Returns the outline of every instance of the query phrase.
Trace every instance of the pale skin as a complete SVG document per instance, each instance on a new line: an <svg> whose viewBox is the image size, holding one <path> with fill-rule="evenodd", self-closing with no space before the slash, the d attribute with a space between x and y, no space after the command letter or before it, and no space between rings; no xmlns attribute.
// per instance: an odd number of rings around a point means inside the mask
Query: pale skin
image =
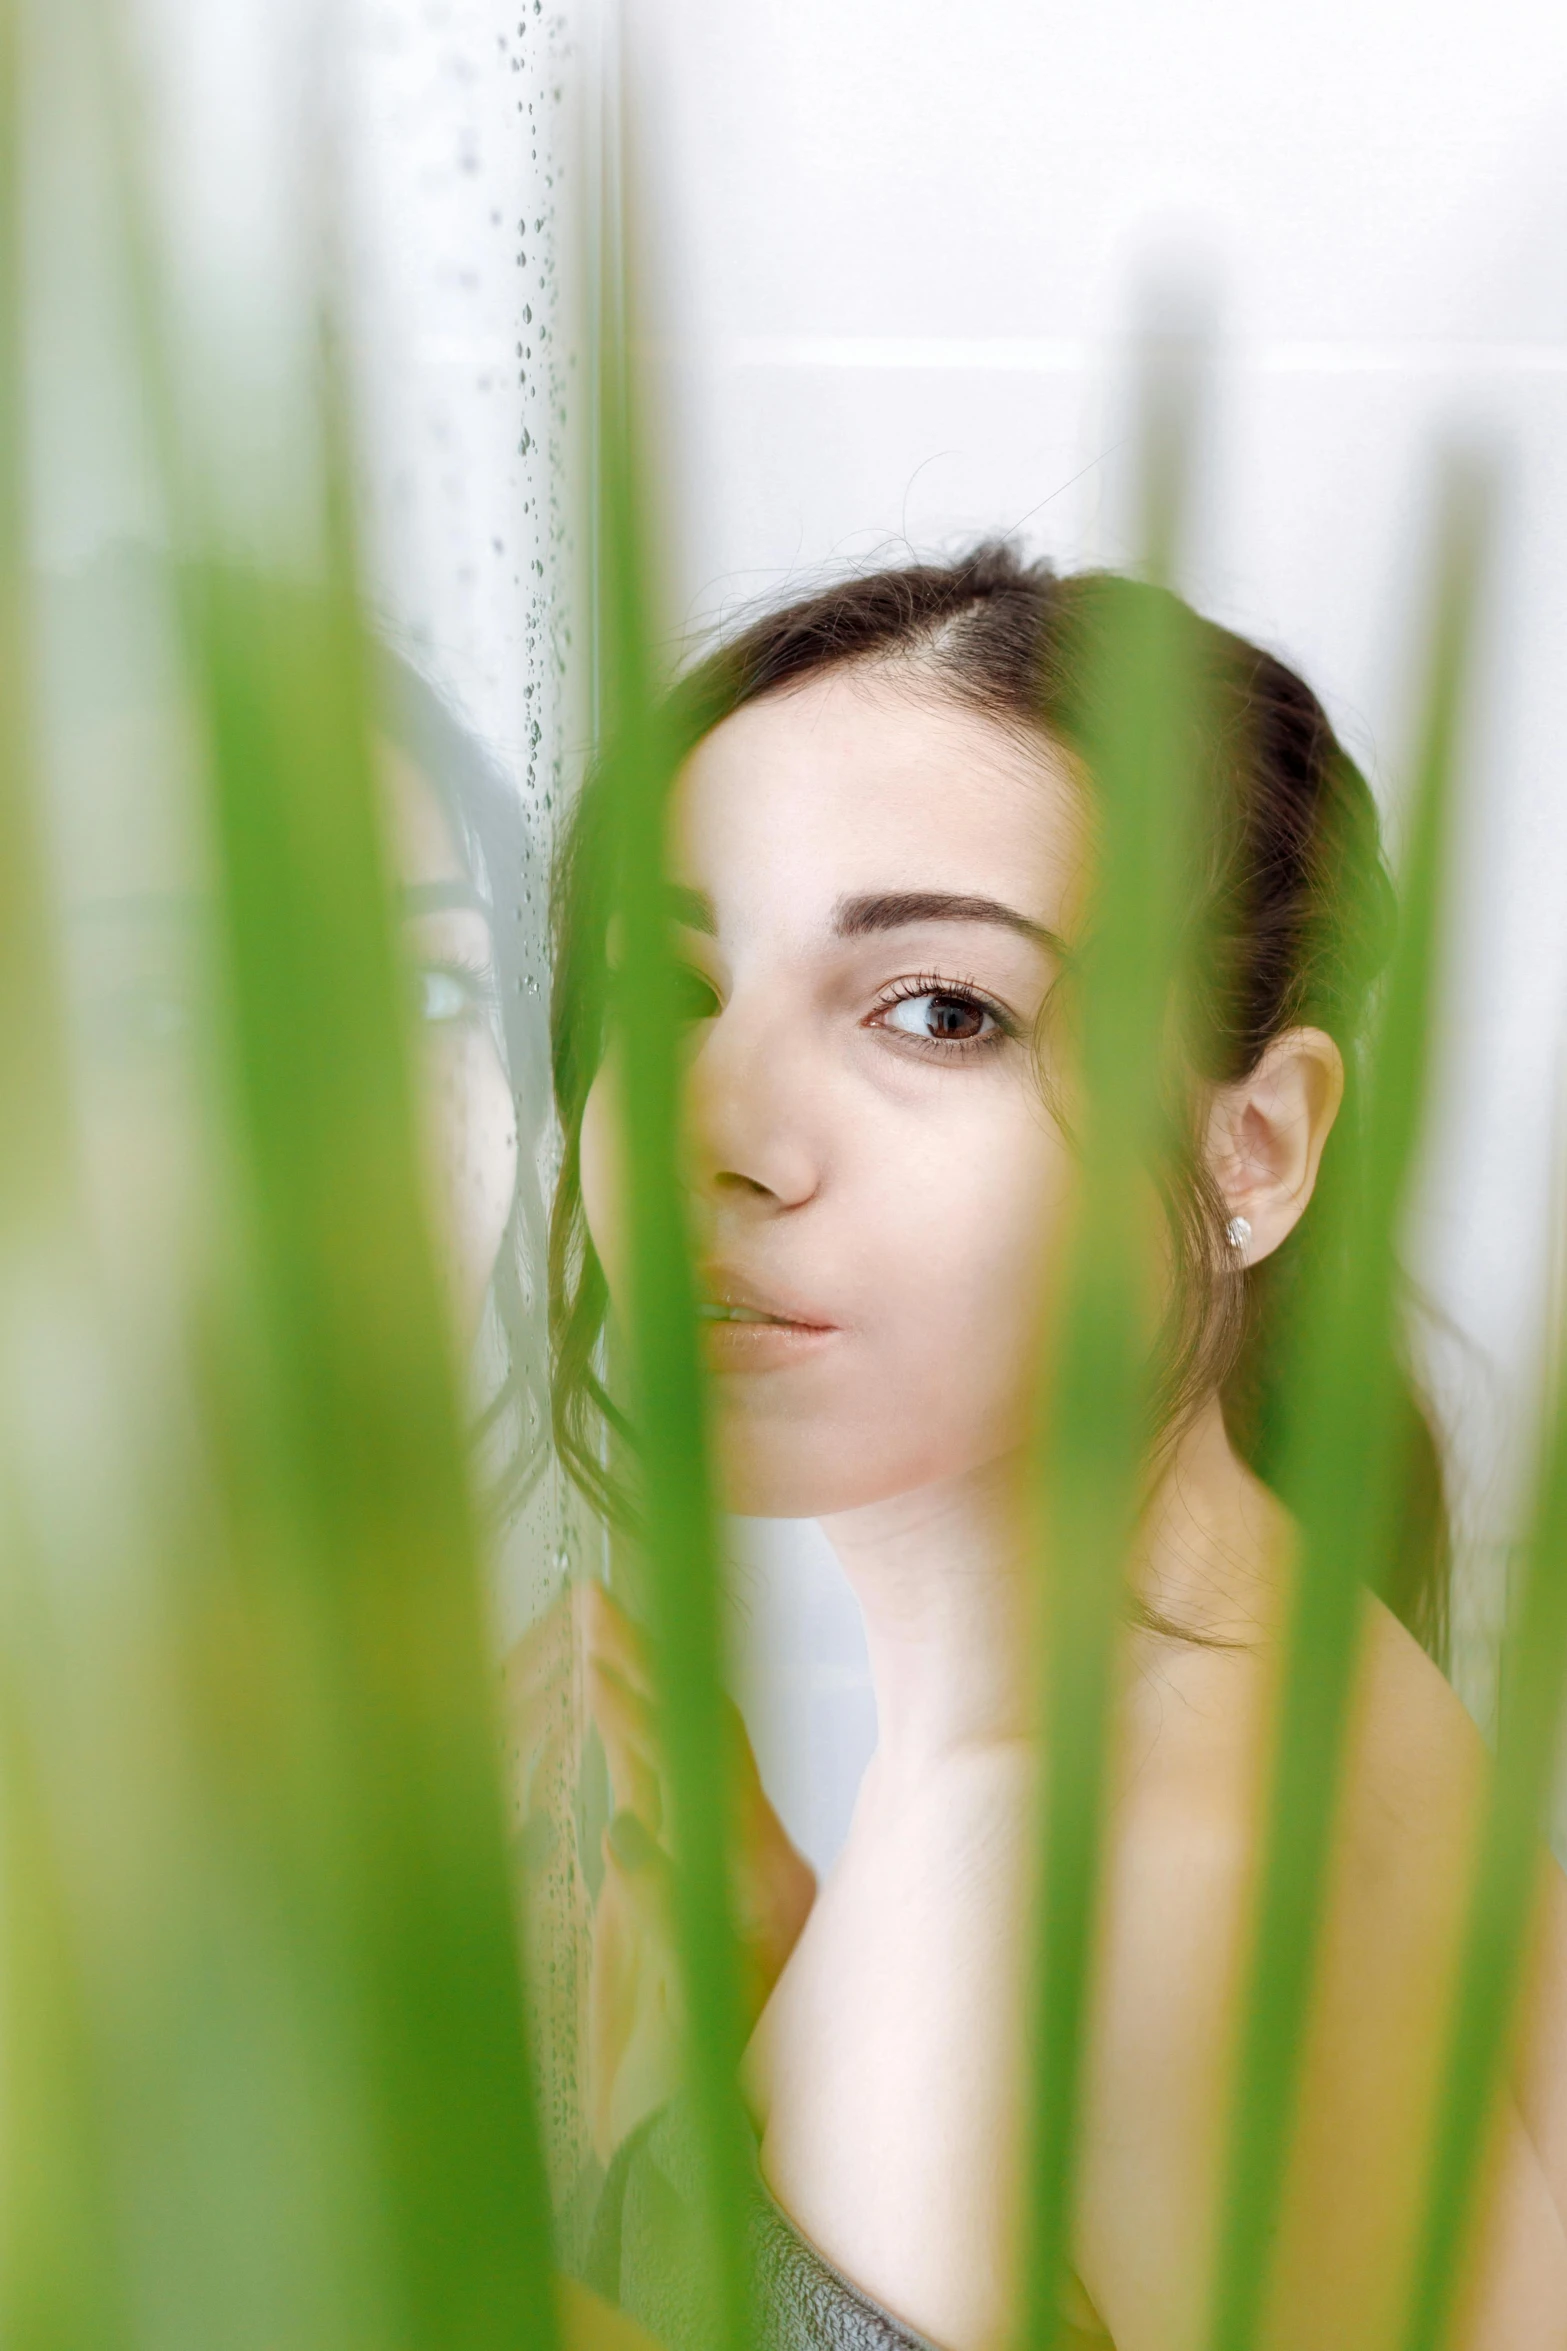
<svg viewBox="0 0 1567 2351"><path fill-rule="evenodd" d="M1074 1162L1040 1085L1031 1040L1082 911L1090 855L1083 786L1061 755L956 705L911 666L831 673L733 714L692 755L674 796L672 850L694 987L687 1099L689 1202L708 1305L715 1447L732 1509L821 1519L864 1610L881 1730L843 1855L817 1898L756 1784L746 1858L756 1968L782 1963L747 2050L743 2077L770 2189L807 2237L875 2299L949 2351L991 2351L1010 2336L1019 2267L1025 1954L1038 1779L1035 1577L1026 1500L1031 1378ZM1069 2312L1088 2335L1130 2351L1195 2351L1201 2339L1240 1951L1256 1839L1260 1759L1290 1570L1289 1524L1234 1451L1215 1401L1185 1427L1146 1511L1134 1568L1144 1599L1201 1641L1128 1630L1122 1657L1099 2005L1090 2053ZM1294 2351L1392 2342L1471 1835L1488 1770L1482 1745L1448 1684L1396 1623L1368 1597L1324 1969L1304 2055L1304 2105L1265 2340ZM1543 1859L1533 1993L1495 2125L1494 2189L1455 2341L1465 2351L1544 2351L1567 2340L1567 1887ZM1308 1206L1344 1082L1333 1039L1301 1027L1278 1037L1250 1076L1207 1096L1208 1161L1228 1211L1250 1221L1250 1260L1276 1249ZM616 1798L658 1835L661 1799L636 1637L598 1600L587 1603ZM646 2021L659 1958L658 1863L619 1873L622 2056ZM590 1096L583 1132L584 1205L614 1295L621 1275L612 1060ZM607 2145L668 2085L645 2046L599 2097Z"/></svg>

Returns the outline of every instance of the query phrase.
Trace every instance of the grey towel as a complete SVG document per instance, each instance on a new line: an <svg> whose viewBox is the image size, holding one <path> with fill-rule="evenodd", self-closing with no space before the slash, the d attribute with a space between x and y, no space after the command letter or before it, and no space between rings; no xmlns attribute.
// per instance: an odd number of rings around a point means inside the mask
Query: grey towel
<svg viewBox="0 0 1567 2351"><path fill-rule="evenodd" d="M631 2315L673 2351L696 2351L713 2340L701 2299L702 2269L690 2220L697 2183L696 2137L687 2112L678 2100L658 2110L619 2149L595 2196L575 2262L586 2283ZM768 2191L753 2150L746 2178L746 2226L754 2351L936 2351L936 2347L899 2321L843 2276L802 2236ZM1107 2341L1063 2328L1063 2346Z"/></svg>
<svg viewBox="0 0 1567 2351"><path fill-rule="evenodd" d="M691 2222L697 2183L696 2137L682 2100L658 2109L621 2147L590 2201L591 2213L577 2229L576 2257L566 2254L590 2286L635 2318L672 2351L695 2351L713 2337L703 2318L703 2271ZM746 2234L755 2351L935 2351L832 2268L799 2233L767 2191L753 2149L745 2180Z"/></svg>

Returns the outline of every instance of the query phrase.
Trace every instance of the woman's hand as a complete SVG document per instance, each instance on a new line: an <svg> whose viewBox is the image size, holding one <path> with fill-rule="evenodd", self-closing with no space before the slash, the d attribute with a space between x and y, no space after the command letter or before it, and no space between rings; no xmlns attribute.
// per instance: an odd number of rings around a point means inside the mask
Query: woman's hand
<svg viewBox="0 0 1567 2351"><path fill-rule="evenodd" d="M582 1665L588 1714L604 1746L615 1811L602 1837L604 1875L593 1911L588 2009L588 2096L591 2137L601 2161L677 2086L683 2013L670 1901L673 1865L665 1841L669 1823L667 1781L657 1733L651 1662L645 1638L600 1584L589 1582L572 1589L517 1645L507 1663L508 1706L516 1746L523 1846L552 1834L532 1794L558 1780L562 1740L574 1734L570 1703L550 1704L550 1689L566 1692L573 1645ZM805 1923L817 1889L814 1873L792 1844L765 1793L739 1710L724 1699L737 1827L732 1883L747 2029L760 2013Z"/></svg>
<svg viewBox="0 0 1567 2351"><path fill-rule="evenodd" d="M562 2276L557 2281L557 2304L560 2323L559 2334L566 2351L662 2351L655 2337L618 2309L574 2279Z"/></svg>
<svg viewBox="0 0 1567 2351"><path fill-rule="evenodd" d="M616 1811L603 1836L605 1875L595 1919L590 2005L595 2143L613 2148L676 2084L682 2019L670 1903L672 1863L664 1842L670 1819L666 1780L657 1734L651 1662L645 1637L600 1585L582 1585L577 1597L589 1709L604 1746ZM739 1709L727 1697L723 1699L737 1824L732 1880L746 2028L755 2023L803 1927L817 1891L814 1873L792 1844L764 1791Z"/></svg>
<svg viewBox="0 0 1567 2351"><path fill-rule="evenodd" d="M733 1700L723 1698L737 1830L732 1881L748 2023L754 2023L798 1938L815 1898L816 1876L790 1840L763 1787L742 1717ZM630 1813L654 1845L659 1844L668 1825L665 1778L656 1730L652 1671L645 1637L601 1585L580 1586L578 1597L590 1708L605 1749L618 1816ZM635 1832L605 1835L608 1865L624 1870L642 1860L645 1847Z"/></svg>

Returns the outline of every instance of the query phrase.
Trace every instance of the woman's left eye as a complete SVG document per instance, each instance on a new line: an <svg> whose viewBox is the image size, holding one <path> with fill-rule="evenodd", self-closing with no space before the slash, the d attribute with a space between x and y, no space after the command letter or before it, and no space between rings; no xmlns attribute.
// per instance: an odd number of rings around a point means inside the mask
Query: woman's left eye
<svg viewBox="0 0 1567 2351"><path fill-rule="evenodd" d="M926 1043L957 1045L976 1044L1002 1032L1002 1023L984 1001L963 991L930 989L895 1000L878 1015L876 1024Z"/></svg>

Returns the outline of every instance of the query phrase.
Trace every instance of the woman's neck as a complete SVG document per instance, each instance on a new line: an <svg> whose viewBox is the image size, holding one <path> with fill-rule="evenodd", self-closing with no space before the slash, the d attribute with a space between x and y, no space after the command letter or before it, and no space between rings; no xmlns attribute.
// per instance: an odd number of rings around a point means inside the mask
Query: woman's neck
<svg viewBox="0 0 1567 2351"><path fill-rule="evenodd" d="M877 1782L888 1792L907 1790L956 1754L1029 1740L1037 1729L1041 1578L1030 1503L1030 1464L1021 1453L1000 1458L975 1471L822 1521L862 1608L878 1712ZM1158 1622L1223 1641L1255 1639L1270 1613L1284 1513L1233 1453L1215 1402L1184 1431L1145 1515L1132 1566L1139 1596Z"/></svg>
<svg viewBox="0 0 1567 2351"><path fill-rule="evenodd" d="M959 1749L1028 1737L1035 1721L1037 1571L1028 1529L1026 1463L1014 1455L967 1473L822 1521L863 1611L878 1716L877 1777L908 1784Z"/></svg>

